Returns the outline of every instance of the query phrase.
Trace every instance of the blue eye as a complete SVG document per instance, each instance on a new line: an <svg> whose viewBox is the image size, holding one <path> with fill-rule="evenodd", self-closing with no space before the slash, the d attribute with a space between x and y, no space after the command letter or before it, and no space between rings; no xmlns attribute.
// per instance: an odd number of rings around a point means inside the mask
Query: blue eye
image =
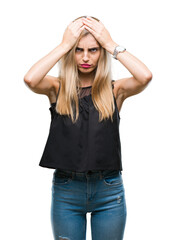
<svg viewBox="0 0 176 240"><path fill-rule="evenodd" d="M99 49L97 48L93 48L88 50L91 52L95 52ZM84 51L83 50L83 49L78 47L77 47L75 51L78 52Z"/></svg>
<svg viewBox="0 0 176 240"><path fill-rule="evenodd" d="M81 49L80 48L76 48L76 51L81 51Z"/></svg>
<svg viewBox="0 0 176 240"><path fill-rule="evenodd" d="M90 50L93 52L97 51L97 49L95 48Z"/></svg>

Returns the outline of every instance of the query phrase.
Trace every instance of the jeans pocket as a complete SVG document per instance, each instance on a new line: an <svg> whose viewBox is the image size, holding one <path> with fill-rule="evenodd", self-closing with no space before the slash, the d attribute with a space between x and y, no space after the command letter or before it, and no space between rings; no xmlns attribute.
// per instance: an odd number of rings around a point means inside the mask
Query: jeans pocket
<svg viewBox="0 0 176 240"><path fill-rule="evenodd" d="M111 186L122 185L123 183L122 177L120 173L115 174L106 176L104 176L103 181L105 185Z"/></svg>
<svg viewBox="0 0 176 240"><path fill-rule="evenodd" d="M64 174L55 175L54 173L53 180L53 184L56 185L60 185L69 184L67 183L71 182L72 179L71 176L63 175Z"/></svg>

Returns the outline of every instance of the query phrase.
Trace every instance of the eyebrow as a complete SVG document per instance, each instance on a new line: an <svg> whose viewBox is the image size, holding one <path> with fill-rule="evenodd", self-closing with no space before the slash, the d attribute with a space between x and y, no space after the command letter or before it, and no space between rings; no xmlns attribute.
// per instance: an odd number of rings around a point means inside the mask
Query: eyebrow
<svg viewBox="0 0 176 240"><path fill-rule="evenodd" d="M96 48L97 49L101 48L98 46L96 47L89 48L87 49L91 50ZM83 50L83 48L77 47L75 48L80 48L78 49Z"/></svg>

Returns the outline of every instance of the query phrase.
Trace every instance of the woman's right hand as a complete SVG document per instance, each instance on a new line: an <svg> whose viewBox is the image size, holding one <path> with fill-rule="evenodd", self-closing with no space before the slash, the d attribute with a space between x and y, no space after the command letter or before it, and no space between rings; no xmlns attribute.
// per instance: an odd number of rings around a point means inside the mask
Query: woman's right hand
<svg viewBox="0 0 176 240"><path fill-rule="evenodd" d="M85 27L84 22L83 24L82 18L80 19L78 19L73 22L73 21L68 25L64 33L63 38L61 44L65 46L70 50L73 47L81 33Z"/></svg>

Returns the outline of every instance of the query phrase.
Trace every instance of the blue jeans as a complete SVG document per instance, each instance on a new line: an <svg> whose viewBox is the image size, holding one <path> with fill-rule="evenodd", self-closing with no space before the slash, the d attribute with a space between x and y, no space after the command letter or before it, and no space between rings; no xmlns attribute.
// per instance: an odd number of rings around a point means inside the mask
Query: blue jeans
<svg viewBox="0 0 176 240"><path fill-rule="evenodd" d="M52 189L51 214L51 222L53 234L55 240L86 240L86 213L91 212L91 230L92 240L122 240L123 238L127 214L126 207L125 192L123 184L122 173L121 171L113 170L89 171L81 173L72 171L56 169L53 174Z"/></svg>

